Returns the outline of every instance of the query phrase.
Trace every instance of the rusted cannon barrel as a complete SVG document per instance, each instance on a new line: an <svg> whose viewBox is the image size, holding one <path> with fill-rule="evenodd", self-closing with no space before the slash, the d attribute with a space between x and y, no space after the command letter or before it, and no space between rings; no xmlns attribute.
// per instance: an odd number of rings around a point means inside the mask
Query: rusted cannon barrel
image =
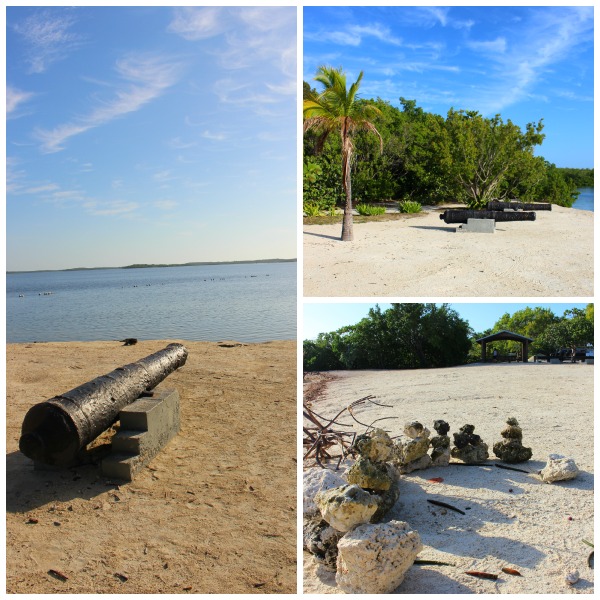
<svg viewBox="0 0 600 600"><path fill-rule="evenodd" d="M169 344L165 349L92 380L70 391L33 406L27 413L23 421L19 447L22 453L37 461L52 465L67 466L75 460L77 453L115 422L121 409L137 399L146 391L154 388L171 373L186 363L188 351L182 344Z"/></svg>
<svg viewBox="0 0 600 600"><path fill-rule="evenodd" d="M552 211L552 203L532 203L510 202L490 201L487 205L487 210L517 210L534 211L538 210L543 211Z"/></svg>
<svg viewBox="0 0 600 600"><path fill-rule="evenodd" d="M448 224L463 223L467 223L469 219L493 219L497 222L520 221L535 221L536 217L536 212L511 212L499 211L450 209L452 210L447 210L440 214L440 219L445 221Z"/></svg>

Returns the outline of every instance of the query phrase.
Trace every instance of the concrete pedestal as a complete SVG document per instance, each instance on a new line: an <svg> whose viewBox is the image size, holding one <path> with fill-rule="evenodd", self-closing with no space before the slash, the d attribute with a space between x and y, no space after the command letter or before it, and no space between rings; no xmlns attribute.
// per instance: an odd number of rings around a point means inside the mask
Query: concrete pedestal
<svg viewBox="0 0 600 600"><path fill-rule="evenodd" d="M456 230L456 232L461 232L488 233L495 233L495 219L488 219L468 218L467 223L459 226Z"/></svg>
<svg viewBox="0 0 600 600"><path fill-rule="evenodd" d="M112 450L110 455L102 461L102 472L108 477L131 481L136 473L150 462L154 457L178 432L180 428L180 407L178 391L172 389L155 392L153 396L143 397L139 399L122 409L120 413L120 429L112 439Z"/></svg>

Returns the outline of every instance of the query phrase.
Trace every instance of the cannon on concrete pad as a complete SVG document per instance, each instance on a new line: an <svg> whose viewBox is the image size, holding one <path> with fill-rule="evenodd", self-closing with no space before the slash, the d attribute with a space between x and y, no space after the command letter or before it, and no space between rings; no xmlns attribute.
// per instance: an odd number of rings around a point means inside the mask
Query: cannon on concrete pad
<svg viewBox="0 0 600 600"><path fill-rule="evenodd" d="M523 211L515 212L480 210L456 209L449 209L440 214L440 219L449 224L467 223L469 219L489 219L498 222L523 221L535 221L536 217L536 212L525 212Z"/></svg>
<svg viewBox="0 0 600 600"><path fill-rule="evenodd" d="M78 454L92 441L118 420L120 411L155 387L171 373L185 364L188 352L182 344L169 344L165 349L92 380L70 391L35 405L27 413L23 421L19 447L22 453L35 461L49 465L70 466L76 462Z"/></svg>
<svg viewBox="0 0 600 600"><path fill-rule="evenodd" d="M552 211L552 203L524 203L516 201L507 202L495 201L490 201L487 205L487 210L494 211L515 210L534 211L538 210L543 211Z"/></svg>

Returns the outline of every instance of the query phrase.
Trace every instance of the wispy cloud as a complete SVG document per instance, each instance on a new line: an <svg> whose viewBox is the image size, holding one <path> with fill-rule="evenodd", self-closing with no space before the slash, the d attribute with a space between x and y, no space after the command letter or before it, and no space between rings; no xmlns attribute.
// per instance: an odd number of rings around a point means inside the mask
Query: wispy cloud
<svg viewBox="0 0 600 600"><path fill-rule="evenodd" d="M84 205L90 215L95 216L130 216L141 206L135 202L131 202L115 200L116 201L108 201L100 203L95 201L89 202Z"/></svg>
<svg viewBox="0 0 600 600"><path fill-rule="evenodd" d="M394 36L389 28L379 23L373 23L368 25L358 25L350 24L344 30L333 31L321 30L313 32L306 32L306 38L312 40L329 41L339 45L344 45L358 47L368 38L375 38L387 44L398 46L402 46L402 39Z"/></svg>
<svg viewBox="0 0 600 600"><path fill-rule="evenodd" d="M173 18L166 31L177 34L187 40L194 41L206 39L219 35L229 28L229 20L225 8L221 7L184 7L175 9Z"/></svg>
<svg viewBox="0 0 600 600"><path fill-rule="evenodd" d="M205 130L202 134L203 138L215 141L223 141L227 139L227 136L222 132L212 132L208 130Z"/></svg>
<svg viewBox="0 0 600 600"><path fill-rule="evenodd" d="M268 102L288 100L284 97L296 92L296 12L294 7L263 7L225 8L186 7L174 9L174 17L168 28L170 32L175 33L187 40L196 42L211 38L211 46L206 50L213 54L219 66L226 71L236 71L237 87L228 83L230 79L225 77L215 83L213 89L222 101L240 104L251 99ZM256 76L256 69L269 73L268 78ZM234 98L238 91L240 97Z"/></svg>
<svg viewBox="0 0 600 600"><path fill-rule="evenodd" d="M34 93L22 91L10 85L6 85L6 110L7 118L13 118L18 116L17 109L34 96Z"/></svg>
<svg viewBox="0 0 600 600"><path fill-rule="evenodd" d="M503 37L499 37L494 40L486 41L469 41L467 44L469 48L477 52L482 52L488 54L493 54L495 55L502 54L506 51L507 47L507 40Z"/></svg>
<svg viewBox="0 0 600 600"><path fill-rule="evenodd" d="M526 29L515 31L514 39L506 41L502 52L490 52L488 57L494 70L488 75L489 84L481 86L474 97L482 113L487 114L499 112L508 106L539 93L535 88L544 82L546 73L569 60L576 61L576 57L581 48L589 46L593 41L593 7L564 7L550 10L531 9L528 20L520 25Z"/></svg>
<svg viewBox="0 0 600 600"><path fill-rule="evenodd" d="M103 103L98 105L86 116L58 126L52 130L36 129L36 136L42 143L41 150L46 153L53 153L64 149L64 145L70 138L83 133L91 129L110 122L119 117L138 110L159 96L167 89L177 82L181 68L180 64L166 58L154 55L131 55L118 61L116 65L117 74L126 82L118 85L115 94Z"/></svg>
<svg viewBox="0 0 600 600"><path fill-rule="evenodd" d="M13 29L23 37L29 48L27 55L31 73L43 73L50 64L66 57L70 51L77 47L82 41L81 36L70 31L76 21L73 15L66 12L61 14L44 10L35 12L23 21L13 25Z"/></svg>

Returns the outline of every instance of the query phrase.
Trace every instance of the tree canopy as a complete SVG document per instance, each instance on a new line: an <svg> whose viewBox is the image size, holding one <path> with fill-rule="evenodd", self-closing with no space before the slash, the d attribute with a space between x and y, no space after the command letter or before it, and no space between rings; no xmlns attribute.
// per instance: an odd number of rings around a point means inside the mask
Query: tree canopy
<svg viewBox="0 0 600 600"><path fill-rule="evenodd" d="M577 187L593 184L593 170L561 169L535 153L545 139L543 119L527 124L524 129L498 115L488 119L474 111L451 109L445 117L424 111L415 101L400 97L398 108L379 98L369 100L355 99L356 106L374 106L378 112L372 112L370 121L381 136L382 149L379 153L379 139L358 131L354 137L352 186L355 203L394 200L416 200L422 203L462 202L473 208L481 208L491 199L517 199L528 202L543 201L570 207L577 197ZM304 201L316 203L325 210L344 200L338 156L341 150L339 136L329 137L322 145L317 133L307 132L304 138L304 164L319 166L322 174L304 183ZM317 92L304 83L305 98L314 96Z"/></svg>
<svg viewBox="0 0 600 600"><path fill-rule="evenodd" d="M559 317L549 308L527 307L512 314L506 313L490 328L482 332L474 332L467 321L446 304L395 303L384 311L377 305L369 310L368 315L356 324L345 326L335 331L319 333L316 340L305 340L303 346L305 371L349 369L394 369L439 368L477 362L481 359L481 348L476 339L504 330L508 330L533 339L530 349L531 354L551 354L562 348L582 347L594 342L594 304L588 304L584 310L572 308ZM513 341L495 341L487 350L497 349L501 355L520 350L520 344Z"/></svg>
<svg viewBox="0 0 600 600"><path fill-rule="evenodd" d="M316 341L304 341L304 370L357 369L403 369L441 367L464 364L470 347L468 323L460 318L458 314L447 305L408 303L396 303L384 312L377 306L369 310L369 315L356 324L343 327L334 332L319 334Z"/></svg>

